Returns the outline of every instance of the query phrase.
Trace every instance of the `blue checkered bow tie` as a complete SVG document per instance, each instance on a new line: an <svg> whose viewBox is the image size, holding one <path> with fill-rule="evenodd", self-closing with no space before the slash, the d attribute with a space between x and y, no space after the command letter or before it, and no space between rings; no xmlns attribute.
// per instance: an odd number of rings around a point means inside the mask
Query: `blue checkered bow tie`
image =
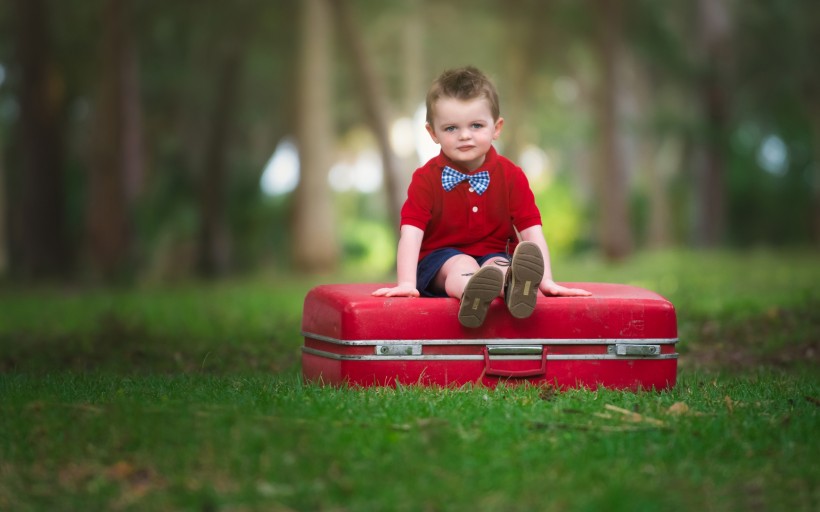
<svg viewBox="0 0 820 512"><path fill-rule="evenodd" d="M470 175L464 174L449 167L445 166L442 173L442 186L448 192L455 188L456 185L463 181L467 180L472 188L480 195L486 191L490 182L490 176L488 171L483 171Z"/></svg>

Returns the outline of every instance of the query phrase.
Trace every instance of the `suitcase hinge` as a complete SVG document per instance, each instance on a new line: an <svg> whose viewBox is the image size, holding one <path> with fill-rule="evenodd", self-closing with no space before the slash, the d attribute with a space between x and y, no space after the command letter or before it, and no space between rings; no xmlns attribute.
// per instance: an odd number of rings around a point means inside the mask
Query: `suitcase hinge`
<svg viewBox="0 0 820 512"><path fill-rule="evenodd" d="M375 345L375 351L376 355L389 356L399 356L422 355L422 346L419 344L391 344L389 345Z"/></svg>
<svg viewBox="0 0 820 512"><path fill-rule="evenodd" d="M642 356L646 357L651 356L657 356L661 354L661 345L637 344L616 344L608 346L608 353L618 356Z"/></svg>

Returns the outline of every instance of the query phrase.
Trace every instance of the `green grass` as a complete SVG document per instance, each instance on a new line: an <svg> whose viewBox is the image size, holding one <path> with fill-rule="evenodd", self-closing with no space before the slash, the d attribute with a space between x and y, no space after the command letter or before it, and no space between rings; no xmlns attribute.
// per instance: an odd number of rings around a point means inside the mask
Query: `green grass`
<svg viewBox="0 0 820 512"><path fill-rule="evenodd" d="M589 260L555 262L558 279L629 282L655 289L670 298L678 310L681 358L678 386L662 393L520 387L441 389L416 388L350 390L305 385L299 380L299 321L304 293L315 283L267 276L252 281L127 291L47 289L0 291L0 510L623 510L817 510L820 506L819 408L820 294L814 288L820 277L816 253L706 253L647 254L614 268Z"/></svg>

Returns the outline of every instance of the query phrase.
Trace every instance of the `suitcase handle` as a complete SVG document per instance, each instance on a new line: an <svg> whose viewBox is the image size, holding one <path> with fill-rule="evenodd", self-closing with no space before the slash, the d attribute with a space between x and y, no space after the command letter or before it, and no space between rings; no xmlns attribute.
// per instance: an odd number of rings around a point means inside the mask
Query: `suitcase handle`
<svg viewBox="0 0 820 512"><path fill-rule="evenodd" d="M484 346L483 350L485 365L485 374L488 375L503 377L518 378L532 377L546 374L547 346L542 347L541 356L541 364L540 368L528 370L509 370L494 368L491 367L490 362L490 351L488 346Z"/></svg>

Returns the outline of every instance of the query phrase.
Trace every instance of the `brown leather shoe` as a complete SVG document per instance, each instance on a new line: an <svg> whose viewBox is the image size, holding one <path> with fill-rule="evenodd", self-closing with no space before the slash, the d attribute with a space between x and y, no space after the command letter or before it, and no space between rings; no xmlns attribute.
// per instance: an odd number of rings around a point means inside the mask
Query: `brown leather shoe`
<svg viewBox="0 0 820 512"><path fill-rule="evenodd" d="M485 266L476 271L468 282L462 295L458 317L461 324L469 328L476 328L482 326L491 302L500 295L504 284L504 275L501 270L493 266Z"/></svg>
<svg viewBox="0 0 820 512"><path fill-rule="evenodd" d="M505 301L508 309L513 316L521 319L529 317L535 309L539 288L544 272L544 260L541 252L537 245L531 242L524 241L519 243L515 250L507 273L505 287Z"/></svg>

